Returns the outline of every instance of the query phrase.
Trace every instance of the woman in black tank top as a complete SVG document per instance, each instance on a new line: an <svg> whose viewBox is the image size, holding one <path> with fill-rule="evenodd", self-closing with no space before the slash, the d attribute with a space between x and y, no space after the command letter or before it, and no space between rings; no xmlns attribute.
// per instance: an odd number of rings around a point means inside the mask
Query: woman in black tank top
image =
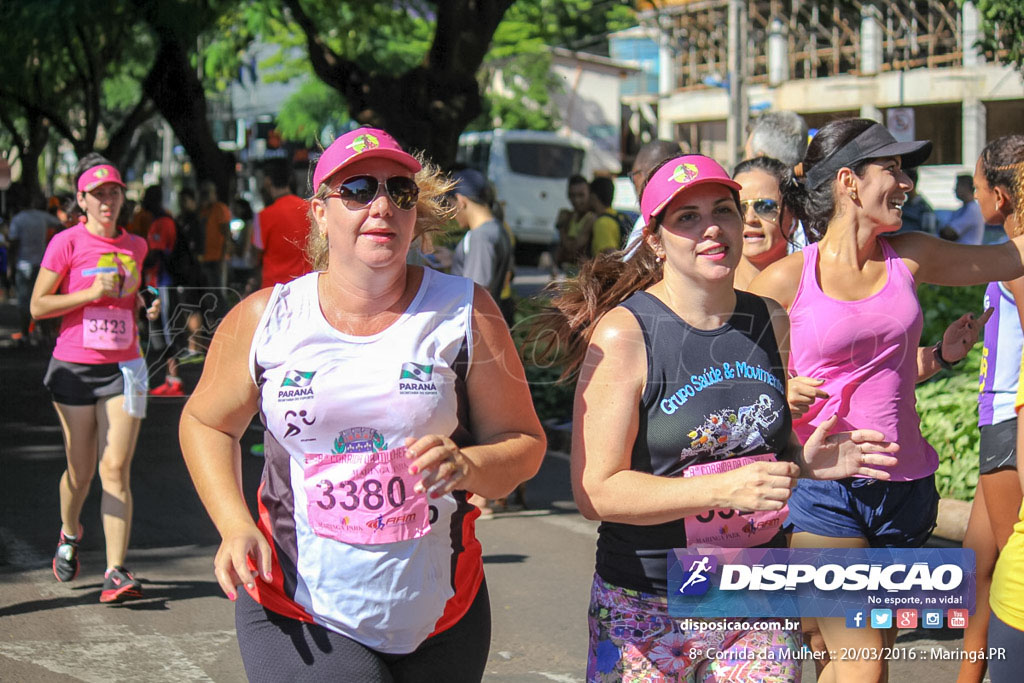
<svg viewBox="0 0 1024 683"><path fill-rule="evenodd" d="M591 261L554 301L558 312L537 326L554 326L556 337L568 345L568 374L580 370L574 413L572 472L574 496L584 517L601 521L591 606L588 682L656 673L676 679L739 676L736 680L799 680L799 661L755 657L777 647L799 651L799 631L684 630L667 615L667 554L686 545L729 547L782 546L786 501L799 476L838 478L859 474L883 478L888 475L874 467L895 464L894 457L864 453L895 452L895 445L876 442L882 435L868 430L828 438L829 420L802 448L792 434L785 388L787 315L775 302L733 289L733 275L743 247L737 185L715 161L697 154L668 160L652 172L643 191L644 242L627 263L613 255ZM733 660L699 653L744 651Z"/></svg>

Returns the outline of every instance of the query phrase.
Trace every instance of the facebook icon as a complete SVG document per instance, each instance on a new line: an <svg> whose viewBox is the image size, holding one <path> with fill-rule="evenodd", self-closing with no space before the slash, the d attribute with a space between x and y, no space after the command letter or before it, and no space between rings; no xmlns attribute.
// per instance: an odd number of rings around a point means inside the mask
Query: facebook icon
<svg viewBox="0 0 1024 683"><path fill-rule="evenodd" d="M846 610L846 628L865 628L866 626L865 622L866 620L865 610L862 609Z"/></svg>

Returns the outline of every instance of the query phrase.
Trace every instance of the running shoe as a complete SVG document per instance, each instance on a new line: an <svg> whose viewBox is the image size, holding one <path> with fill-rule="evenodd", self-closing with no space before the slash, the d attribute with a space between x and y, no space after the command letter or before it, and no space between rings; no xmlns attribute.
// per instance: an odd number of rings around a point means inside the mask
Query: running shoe
<svg viewBox="0 0 1024 683"><path fill-rule="evenodd" d="M52 563L53 572L58 582L69 582L76 577L80 567L78 556L78 546L83 534L83 530L80 524L77 537L67 537L61 529L59 541Z"/></svg>
<svg viewBox="0 0 1024 683"><path fill-rule="evenodd" d="M205 359L205 354L198 351L187 350L178 356L178 362L182 364L202 363Z"/></svg>
<svg viewBox="0 0 1024 683"><path fill-rule="evenodd" d="M151 396L164 396L179 397L185 395L183 390L181 381L175 382L165 381L164 383L153 389L149 392Z"/></svg>
<svg viewBox="0 0 1024 683"><path fill-rule="evenodd" d="M125 600L142 597L142 585L124 566L116 566L106 571L103 587L100 597L100 603L119 602Z"/></svg>

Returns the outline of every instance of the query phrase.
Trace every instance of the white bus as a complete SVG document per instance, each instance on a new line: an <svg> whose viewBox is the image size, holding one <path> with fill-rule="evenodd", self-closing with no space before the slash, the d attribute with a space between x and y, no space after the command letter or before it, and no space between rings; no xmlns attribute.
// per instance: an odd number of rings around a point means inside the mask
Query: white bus
<svg viewBox="0 0 1024 683"><path fill-rule="evenodd" d="M519 246L547 249L559 243L555 222L559 210L568 206L567 179L577 173L588 178L592 175L588 162L589 141L580 136L538 131L497 129L492 131L466 133L460 136L457 162L480 171L494 184L498 201L503 206L505 222L510 226Z"/></svg>

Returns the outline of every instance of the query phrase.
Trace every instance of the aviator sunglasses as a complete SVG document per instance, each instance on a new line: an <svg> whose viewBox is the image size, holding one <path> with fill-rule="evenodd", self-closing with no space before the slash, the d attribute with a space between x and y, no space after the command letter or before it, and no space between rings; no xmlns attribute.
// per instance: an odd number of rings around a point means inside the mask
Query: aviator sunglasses
<svg viewBox="0 0 1024 683"><path fill-rule="evenodd" d="M760 198L756 199L741 200L740 204L742 208L743 215L745 216L748 209L752 207L756 215L763 219L774 222L778 219L780 211L780 205L778 201L768 198Z"/></svg>
<svg viewBox="0 0 1024 683"><path fill-rule="evenodd" d="M398 209L407 211L415 208L419 194L419 189L413 179L403 176L393 176L381 181L371 175L361 175L348 178L325 197L338 197L351 209L364 208L370 205L380 193L382 186L390 200Z"/></svg>

